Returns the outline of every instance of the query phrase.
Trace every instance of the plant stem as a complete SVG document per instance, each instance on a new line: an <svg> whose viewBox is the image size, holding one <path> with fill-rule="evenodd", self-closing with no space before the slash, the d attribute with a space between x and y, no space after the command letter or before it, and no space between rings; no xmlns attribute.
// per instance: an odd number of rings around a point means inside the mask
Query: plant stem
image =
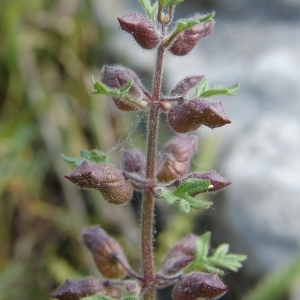
<svg viewBox="0 0 300 300"><path fill-rule="evenodd" d="M154 286L155 278L154 273L153 250L153 238L154 216L154 207L155 199L151 191L145 191L142 208L141 231L141 243L143 276L148 290L144 296L144 300L155 300L155 290ZM155 177L155 167L157 143L157 136L159 121L159 113L160 109L159 106L162 76L162 71L164 52L164 47L160 45L157 51L156 66L155 70L151 106L148 121L147 153L146 179L152 181L154 185Z"/></svg>

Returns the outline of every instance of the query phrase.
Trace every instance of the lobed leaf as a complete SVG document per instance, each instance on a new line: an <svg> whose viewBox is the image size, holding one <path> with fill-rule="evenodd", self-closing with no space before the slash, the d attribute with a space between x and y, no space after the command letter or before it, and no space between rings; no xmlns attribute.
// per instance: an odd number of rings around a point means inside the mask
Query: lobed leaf
<svg viewBox="0 0 300 300"><path fill-rule="evenodd" d="M131 80L122 87L120 89L118 88L111 88L102 82L95 80L93 76L91 79L94 89L95 90L88 93L93 95L98 94L109 95L113 97L130 98L129 91L132 86L134 82L133 78L132 80Z"/></svg>
<svg viewBox="0 0 300 300"><path fill-rule="evenodd" d="M179 206L180 210L186 213L190 212L190 208L199 209L203 209L208 208L213 204L210 202L205 200L195 199L191 195L197 194L208 190L210 186L210 182L208 179L204 179L188 178L178 185L176 189L172 190L164 189L161 191L161 195L165 200L169 204L173 204L177 201L179 202Z"/></svg>
<svg viewBox="0 0 300 300"><path fill-rule="evenodd" d="M197 85L195 94L193 97L195 98L200 97L204 98L213 96L218 95L229 95L234 96L240 88L240 84L238 83L232 85L228 87L222 86L215 86L211 88L207 79L205 78Z"/></svg>
<svg viewBox="0 0 300 300"><path fill-rule="evenodd" d="M210 185L210 180L206 179L188 178L179 184L177 188L174 190L174 194L180 196L185 196L186 194L190 195L196 193L200 193L205 191L208 190L208 189Z"/></svg>
<svg viewBox="0 0 300 300"><path fill-rule="evenodd" d="M220 269L225 269L236 272L242 266L241 262L245 260L247 256L243 255L229 253L229 244L221 244L209 257L209 252L211 236L211 232L207 232L199 237L196 242L197 251L195 260L190 264L186 270L187 272L194 271L199 271L204 270L210 272L215 272L221 274L225 272Z"/></svg>
<svg viewBox="0 0 300 300"><path fill-rule="evenodd" d="M75 166L79 166L84 160L84 158L75 158L67 156L63 154L61 154L62 158L68 163Z"/></svg>
<svg viewBox="0 0 300 300"><path fill-rule="evenodd" d="M103 152L99 150L95 149L89 151L85 149L82 149L80 152L81 157L79 158L75 158L67 156L63 154L61 154L62 158L68 163L75 166L80 166L84 160L94 164L97 163L108 163L109 161L109 159L107 155Z"/></svg>
<svg viewBox="0 0 300 300"><path fill-rule="evenodd" d="M167 40L166 43L167 44L168 44L181 32L188 29L193 26L203 22L209 22L214 20L213 18L215 14L214 10L210 13L194 17L189 19L179 20L177 23L176 29L174 31ZM174 1L178 2L176 0Z"/></svg>

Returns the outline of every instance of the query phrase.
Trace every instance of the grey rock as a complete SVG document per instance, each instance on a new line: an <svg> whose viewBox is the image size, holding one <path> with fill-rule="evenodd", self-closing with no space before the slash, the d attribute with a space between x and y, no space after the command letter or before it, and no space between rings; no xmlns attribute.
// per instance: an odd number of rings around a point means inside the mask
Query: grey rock
<svg viewBox="0 0 300 300"><path fill-rule="evenodd" d="M189 11L203 9L203 5L207 5L207 9L213 9L217 11L217 13L228 18L241 19L264 20L268 19L269 20L274 18L283 20L297 19L300 14L300 2L297 0L248 0L243 1L235 0L223 0L205 1L199 5L199 3L193 0L186 0L185 3L186 9Z"/></svg>
<svg viewBox="0 0 300 300"><path fill-rule="evenodd" d="M274 269L288 262L298 251L300 244L300 221L299 217L300 209L300 178L299 174L300 164L299 154L300 150L300 120L283 114L266 114L260 120L249 126L248 131L238 137L229 153L230 161L226 162L226 167L223 171L226 177L234 183L225 192L225 200L222 210L222 223L226 228L233 247L239 251L248 255L248 259L245 264L248 272L254 276L258 276Z"/></svg>

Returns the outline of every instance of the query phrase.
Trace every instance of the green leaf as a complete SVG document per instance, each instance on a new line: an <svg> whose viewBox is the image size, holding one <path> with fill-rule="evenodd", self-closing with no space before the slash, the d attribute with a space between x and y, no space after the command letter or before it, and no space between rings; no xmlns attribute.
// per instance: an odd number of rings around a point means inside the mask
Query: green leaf
<svg viewBox="0 0 300 300"><path fill-rule="evenodd" d="M74 158L66 156L63 154L61 154L62 158L68 163L72 165L78 166L85 160L82 158Z"/></svg>
<svg viewBox="0 0 300 300"><path fill-rule="evenodd" d="M145 10L148 14L149 16L151 15L152 7L150 0L139 0L139 1Z"/></svg>
<svg viewBox="0 0 300 300"><path fill-rule="evenodd" d="M173 33L168 37L165 43L169 45L178 34L183 31L188 29L193 26L203 22L209 22L214 20L213 18L215 14L214 10L210 13L206 14L195 17L188 19L180 20L177 22L177 26ZM179 1L174 0L174 2L178 2Z"/></svg>
<svg viewBox="0 0 300 300"><path fill-rule="evenodd" d="M188 213L190 210L190 205L188 201L184 199L181 199L180 202L180 208L183 212Z"/></svg>
<svg viewBox="0 0 300 300"><path fill-rule="evenodd" d="M174 6L179 4L183 2L185 0L169 0L169 5Z"/></svg>
<svg viewBox="0 0 300 300"><path fill-rule="evenodd" d="M216 255L215 252L212 255L208 260L210 265L214 265L221 268L236 272L239 268L243 267L242 266L241 262L245 260L247 256L243 255L235 254L228 253L229 248L228 246L227 251L228 252L221 254L223 255ZM224 245L220 245L219 247L223 246Z"/></svg>
<svg viewBox="0 0 300 300"><path fill-rule="evenodd" d="M130 95L130 90L133 84L134 84L134 80L132 79L123 86L124 87L118 88L111 88L109 87L105 84L103 82L97 81L92 76L91 81L93 83L94 89L93 91L89 92L89 94L94 95L100 94L104 95L108 95L117 98L122 98L128 101L133 103L138 106L142 108L144 108L147 106L147 102L144 101L138 97L131 94Z"/></svg>
<svg viewBox="0 0 300 300"><path fill-rule="evenodd" d="M74 158L63 155L64 154L61 155L64 160L68 163L72 165L78 166L81 165L84 160L88 161L90 163L107 163L109 162L109 158L108 157L105 153L101 151L96 149L89 151L85 149L82 149L80 152L81 157L79 158Z"/></svg>
<svg viewBox="0 0 300 300"><path fill-rule="evenodd" d="M95 149L93 150L91 150L89 154L88 161L92 163L108 163L109 161L107 154L99 150Z"/></svg>
<svg viewBox="0 0 300 300"><path fill-rule="evenodd" d="M177 201L180 201L180 198L179 198L173 194L173 192L167 189L165 189L161 192L161 196L163 196L164 197L166 202L169 204L173 204Z"/></svg>
<svg viewBox="0 0 300 300"><path fill-rule="evenodd" d="M212 203L205 200L198 199L191 197L189 199L189 204L191 208L198 209L209 208L212 204Z"/></svg>
<svg viewBox="0 0 300 300"><path fill-rule="evenodd" d="M207 256L209 252L211 236L211 232L206 232L198 238L196 242L197 250L197 259L207 257Z"/></svg>
<svg viewBox="0 0 300 300"><path fill-rule="evenodd" d="M227 96L228 95L236 95L237 92L240 88L240 83L236 83L232 85L227 88L228 90Z"/></svg>
<svg viewBox="0 0 300 300"><path fill-rule="evenodd" d="M159 6L162 8L166 6L167 5L168 5L169 0L159 0Z"/></svg>
<svg viewBox="0 0 300 300"><path fill-rule="evenodd" d="M156 18L158 10L158 3L157 1L153 4L152 9L150 16L150 20L151 19L153 24L157 23L156 22Z"/></svg>
<svg viewBox="0 0 300 300"><path fill-rule="evenodd" d="M186 270L187 272L196 271L200 271L202 270L222 274L225 272L221 269L226 269L232 271L236 271L242 266L241 262L245 260L247 256L243 255L229 253L229 244L221 244L209 257L209 252L211 236L211 232L207 232L199 237L196 242L197 251L195 260L190 264Z"/></svg>
<svg viewBox="0 0 300 300"><path fill-rule="evenodd" d="M134 80L129 81L128 83L121 88L120 89L116 88L111 88L106 85L107 84L102 83L104 82L96 81L93 76L91 80L92 81L94 89L95 90L88 93L91 94L98 94L109 95L115 97L128 98L129 96L129 91L134 82Z"/></svg>
<svg viewBox="0 0 300 300"><path fill-rule="evenodd" d="M222 86L215 86L211 88L207 79L205 78L197 85L196 90L196 92L193 98L201 97L204 98L213 96L218 95L232 95L230 96L236 95L237 91L240 89L240 85L241 84L237 83L228 87Z"/></svg>
<svg viewBox="0 0 300 300"><path fill-rule="evenodd" d="M182 196L189 195L202 192L207 191L210 185L210 180L206 179L190 178L188 178L179 184L177 188L174 190L174 194L178 196Z"/></svg>
<svg viewBox="0 0 300 300"><path fill-rule="evenodd" d="M162 8L166 6L174 6L179 4L183 2L185 0L159 0L160 6Z"/></svg>
<svg viewBox="0 0 300 300"><path fill-rule="evenodd" d="M152 20L153 24L155 24L155 17L157 13L158 3L157 1L152 5L150 1L151 0L139 0L139 1L148 15L151 20Z"/></svg>
<svg viewBox="0 0 300 300"><path fill-rule="evenodd" d="M81 149L80 152L81 157L87 159L88 159L90 155L90 151L89 151L85 149Z"/></svg>
<svg viewBox="0 0 300 300"><path fill-rule="evenodd" d="M168 204L174 204L177 200L179 203L179 207L183 212L188 213L190 210L190 208L199 209L209 208L212 204L211 202L194 198L192 195L207 191L210 185L210 181L205 179L189 178L180 183L174 190L163 189L161 192L161 195L165 200Z"/></svg>
<svg viewBox="0 0 300 300"><path fill-rule="evenodd" d="M209 83L207 79L208 78L203 78L200 82L196 87L196 92L193 98L201 97L201 95L203 95L208 89L209 91Z"/></svg>
<svg viewBox="0 0 300 300"><path fill-rule="evenodd" d="M177 34L184 30L186 30L191 27L200 23L205 22L213 21L213 18L215 14L214 10L213 12L203 15L189 19L185 20L179 20L177 23L177 28L175 29L175 33Z"/></svg>
<svg viewBox="0 0 300 300"><path fill-rule="evenodd" d="M130 89L134 82L133 78L131 81L130 81L119 90L121 95L124 95L125 98L128 94Z"/></svg>

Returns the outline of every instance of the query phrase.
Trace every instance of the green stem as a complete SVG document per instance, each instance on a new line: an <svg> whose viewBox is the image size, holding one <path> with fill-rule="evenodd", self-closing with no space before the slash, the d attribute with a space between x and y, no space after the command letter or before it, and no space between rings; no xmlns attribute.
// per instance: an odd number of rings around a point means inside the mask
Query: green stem
<svg viewBox="0 0 300 300"><path fill-rule="evenodd" d="M151 191L145 191L142 208L141 227L141 243L143 276L147 290L143 300L155 300L155 283L153 255L153 239L154 217L154 209L155 199ZM162 76L164 51L164 47L160 45L157 52L156 67L154 77L152 100L148 121L147 153L146 179L154 183L155 181L155 164L156 160L157 138L159 119L159 114L160 110L159 106Z"/></svg>

